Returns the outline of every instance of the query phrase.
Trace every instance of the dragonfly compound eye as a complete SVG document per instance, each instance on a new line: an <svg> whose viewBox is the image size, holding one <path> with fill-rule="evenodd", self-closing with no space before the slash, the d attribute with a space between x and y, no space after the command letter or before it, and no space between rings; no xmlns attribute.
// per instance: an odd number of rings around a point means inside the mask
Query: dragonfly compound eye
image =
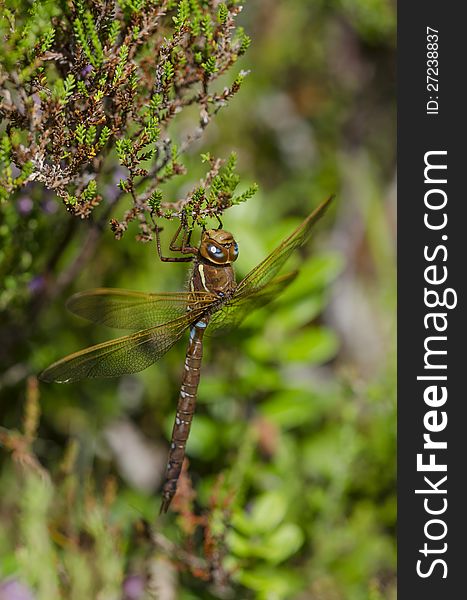
<svg viewBox="0 0 467 600"><path fill-rule="evenodd" d="M219 258L223 256L223 251L219 248L214 245L209 245L208 250L209 254L217 258Z"/></svg>

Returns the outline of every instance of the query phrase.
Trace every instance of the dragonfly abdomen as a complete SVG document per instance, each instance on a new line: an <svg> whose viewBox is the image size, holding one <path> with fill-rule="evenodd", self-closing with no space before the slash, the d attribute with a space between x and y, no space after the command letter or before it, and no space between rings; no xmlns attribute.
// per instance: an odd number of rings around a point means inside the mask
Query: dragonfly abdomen
<svg viewBox="0 0 467 600"><path fill-rule="evenodd" d="M167 466L165 483L163 487L162 496L161 512L166 512L175 494L185 454L186 443L188 438L195 408L197 396L197 391L200 379L200 372L203 348L203 336L207 323L202 321L192 326L190 330L190 339L186 355L182 382L178 402Z"/></svg>

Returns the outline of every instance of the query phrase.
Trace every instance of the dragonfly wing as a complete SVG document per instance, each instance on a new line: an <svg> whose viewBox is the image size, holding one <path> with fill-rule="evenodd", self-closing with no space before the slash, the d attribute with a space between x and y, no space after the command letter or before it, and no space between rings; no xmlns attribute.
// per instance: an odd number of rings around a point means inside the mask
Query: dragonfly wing
<svg viewBox="0 0 467 600"><path fill-rule="evenodd" d="M67 308L75 314L93 322L106 325L115 328L137 331L166 323L184 315L189 307L208 307L217 298L215 295L203 292L188 292L151 294L111 288L99 288L74 294L67 302Z"/></svg>
<svg viewBox="0 0 467 600"><path fill-rule="evenodd" d="M208 332L224 333L238 327L245 318L254 310L264 306L273 300L286 289L286 287L292 283L298 274L297 270L275 278L254 294L237 296L234 294L233 298L222 307L222 309L214 313L211 317L209 324Z"/></svg>
<svg viewBox="0 0 467 600"><path fill-rule="evenodd" d="M250 271L237 287L232 300L238 297L244 297L250 294L253 294L262 289L276 275L295 249L299 248L307 241L310 236L313 225L322 217L334 197L331 196L314 210L295 230L292 234L288 237L260 263Z"/></svg>
<svg viewBox="0 0 467 600"><path fill-rule="evenodd" d="M194 310L170 322L90 347L70 355L56 362L41 373L40 379L47 382L69 383L86 378L111 377L140 371L148 367L165 354L176 342L191 323L196 320L204 313L204 309L194 309Z"/></svg>

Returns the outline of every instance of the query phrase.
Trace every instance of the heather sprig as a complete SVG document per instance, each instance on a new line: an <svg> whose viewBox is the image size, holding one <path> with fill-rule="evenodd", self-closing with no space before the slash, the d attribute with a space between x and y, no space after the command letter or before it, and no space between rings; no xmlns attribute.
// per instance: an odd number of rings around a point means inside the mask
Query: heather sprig
<svg viewBox="0 0 467 600"><path fill-rule="evenodd" d="M72 0L68 3L59 4L44 0L35 0L28 12L18 9L18 0L6 0L0 20L0 33L4 41L0 53L5 69L0 71L0 117L4 126L0 146L0 198L6 199L31 181L52 190L63 202L68 211L81 218L88 217L104 198L103 187L115 166L111 158L116 156L126 175L120 184L120 197L130 204L123 221L113 228L119 236L132 220L137 220L143 238L147 237L148 203L162 184L186 172L182 156L192 142L201 136L213 117L240 88L245 73L233 74L232 83L220 92L213 87L214 82L230 70L247 47L247 37L235 21L242 7L235 1L206 3L199 0L161 0L155 3L144 0ZM213 177L205 203L199 209L216 215L238 201L226 181ZM198 125L182 139L173 139L171 124L180 112L192 105L198 106ZM191 206L194 198L187 197L184 204ZM165 204L174 203L173 199L166 198Z"/></svg>
<svg viewBox="0 0 467 600"><path fill-rule="evenodd" d="M240 177L236 170L237 157L233 152L227 160L215 159L208 153L201 156L204 163L208 163L209 168L203 180L186 197L175 204L163 202L163 195L160 189L154 191L148 202L150 209L157 217L168 218L190 218L193 224L204 225L207 218L218 217L224 210L250 199L256 192L258 187L255 183L241 193L236 195L235 192L240 182Z"/></svg>

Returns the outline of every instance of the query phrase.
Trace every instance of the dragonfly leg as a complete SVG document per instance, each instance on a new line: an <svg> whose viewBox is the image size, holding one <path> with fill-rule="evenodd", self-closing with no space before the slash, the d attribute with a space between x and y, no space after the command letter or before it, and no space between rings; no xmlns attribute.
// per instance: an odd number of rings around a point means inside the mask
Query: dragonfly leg
<svg viewBox="0 0 467 600"><path fill-rule="evenodd" d="M161 246L160 234L161 228L155 223L156 243L157 250L160 260L163 262L189 262L193 260L193 256L175 257L167 257L163 256ZM182 227L181 223L180 226L177 230L176 235L174 239L178 236ZM172 240L170 247L172 251L172 244L174 240ZM194 248L195 252L198 251Z"/></svg>
<svg viewBox="0 0 467 600"><path fill-rule="evenodd" d="M171 251L178 252L185 254L198 254L198 249L194 247L190 246L191 240L192 231L193 231L192 227L189 227L187 221L186 216L183 212L181 219L180 224L173 238L170 243L169 247ZM183 227L183 234L180 247L177 244L177 240L179 236L180 232Z"/></svg>

